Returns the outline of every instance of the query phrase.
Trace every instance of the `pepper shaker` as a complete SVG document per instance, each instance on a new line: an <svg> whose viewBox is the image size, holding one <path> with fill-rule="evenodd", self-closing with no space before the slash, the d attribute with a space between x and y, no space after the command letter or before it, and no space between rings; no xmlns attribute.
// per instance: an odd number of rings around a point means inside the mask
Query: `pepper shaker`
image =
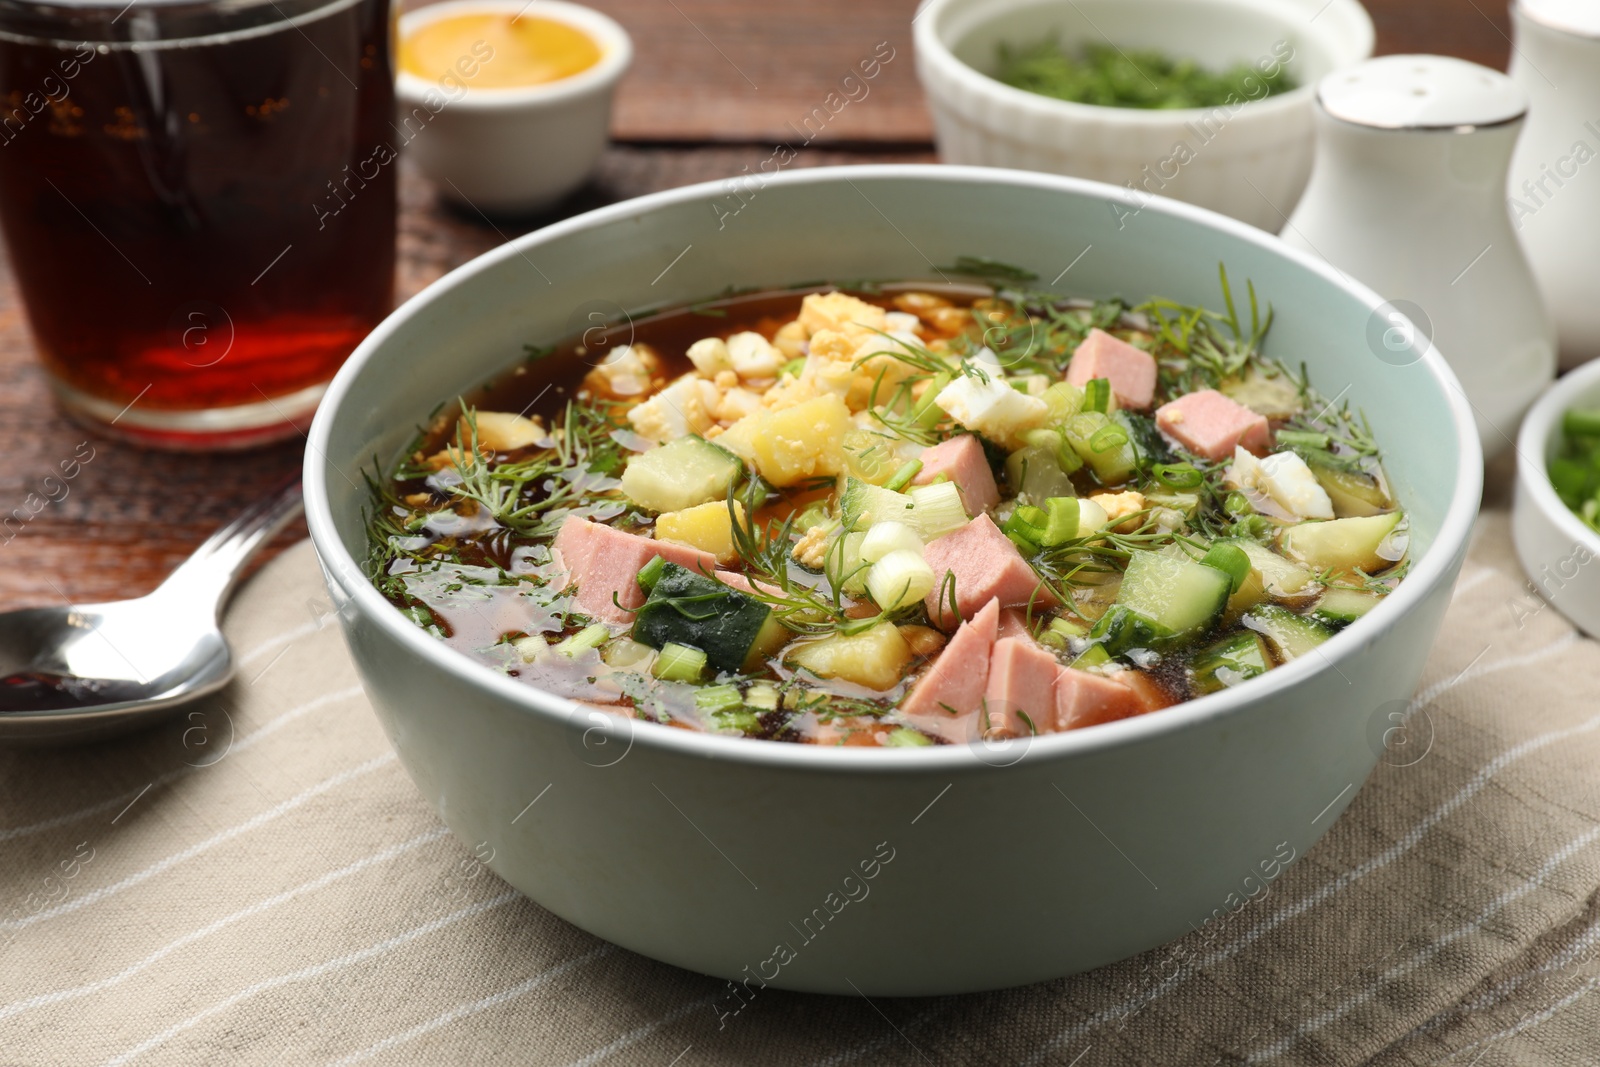
<svg viewBox="0 0 1600 1067"><path fill-rule="evenodd" d="M1600 158L1600 5L1588 0L1520 0L1511 6L1515 40L1509 76L1526 91L1531 103L1530 117L1513 159L1509 203L1513 223L1523 241L1557 329L1563 369L1600 357L1600 166L1593 161Z"/></svg>
<svg viewBox="0 0 1600 1067"><path fill-rule="evenodd" d="M1555 334L1506 204L1508 167L1529 105L1526 93L1505 75L1462 60L1436 56L1385 56L1326 76L1317 86L1317 160L1306 193L1281 236L1374 289L1387 300L1367 335L1375 356L1386 361L1412 357L1389 337L1409 338L1414 329L1431 341L1456 372L1474 412L1486 456L1511 448L1521 415L1556 374Z"/></svg>

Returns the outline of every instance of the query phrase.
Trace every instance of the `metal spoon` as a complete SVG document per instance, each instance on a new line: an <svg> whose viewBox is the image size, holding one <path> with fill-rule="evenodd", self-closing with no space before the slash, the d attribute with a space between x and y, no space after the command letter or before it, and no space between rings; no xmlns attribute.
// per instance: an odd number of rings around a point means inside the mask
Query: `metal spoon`
<svg viewBox="0 0 1600 1067"><path fill-rule="evenodd" d="M303 508L299 478L290 485L255 504L210 537L153 592L141 598L107 603L28 609L0 614L0 743L58 743L91 740L126 732L160 719L181 703L219 690L236 670L231 651L218 626L222 607L246 565L264 543Z"/></svg>

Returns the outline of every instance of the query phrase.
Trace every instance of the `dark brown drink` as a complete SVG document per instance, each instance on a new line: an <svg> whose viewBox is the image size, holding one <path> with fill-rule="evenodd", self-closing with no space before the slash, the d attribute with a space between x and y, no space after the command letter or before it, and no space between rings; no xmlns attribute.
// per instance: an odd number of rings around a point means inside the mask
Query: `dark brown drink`
<svg viewBox="0 0 1600 1067"><path fill-rule="evenodd" d="M391 307L395 245L396 175L392 149L393 81L390 8L386 0L267 0L244 7L139 1L129 7L0 1L0 221L40 353L60 397L73 412L149 442L177 448L248 444L293 432L288 421L310 412L338 365Z"/></svg>

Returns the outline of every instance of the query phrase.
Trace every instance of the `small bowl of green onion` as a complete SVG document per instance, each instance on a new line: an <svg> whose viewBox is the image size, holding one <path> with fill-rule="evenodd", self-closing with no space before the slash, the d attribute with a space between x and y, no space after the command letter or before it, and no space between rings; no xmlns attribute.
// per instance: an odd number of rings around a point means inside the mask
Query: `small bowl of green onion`
<svg viewBox="0 0 1600 1067"><path fill-rule="evenodd" d="M1600 637L1600 511L1600 363L1590 362L1559 379L1527 413L1517 440L1518 470L1511 529L1517 553L1535 591L1587 634ZM1526 604L1514 613L1525 618Z"/></svg>
<svg viewBox="0 0 1600 1067"><path fill-rule="evenodd" d="M1293 209L1309 178L1313 152L1313 86L1324 74L1368 59L1373 47L1373 25L1358 0L928 0L914 23L918 70L932 110L940 153L945 162L1009 167L1077 176L1123 185L1129 192L1117 211L1123 227L1134 224L1145 202L1155 195L1184 199L1276 233Z"/></svg>

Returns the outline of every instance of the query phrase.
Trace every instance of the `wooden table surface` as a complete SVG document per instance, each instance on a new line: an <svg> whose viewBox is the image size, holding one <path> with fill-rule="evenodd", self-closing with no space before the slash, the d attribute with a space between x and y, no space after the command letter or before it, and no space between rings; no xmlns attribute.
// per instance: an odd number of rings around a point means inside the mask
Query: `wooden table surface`
<svg viewBox="0 0 1600 1067"><path fill-rule="evenodd" d="M618 92L612 145L590 184L556 211L541 218L492 222L442 206L426 181L402 165L399 295L405 298L444 273L510 237L567 215L636 195L753 169L776 141L794 139L787 126L808 113L854 65L885 41L895 50L867 97L844 111L794 165L935 161L929 120L915 75L908 24L915 0L819 0L781 5L749 0L588 0L626 25L639 48L634 68ZM294 471L301 459L300 441L250 453L178 456L147 452L99 438L70 422L54 407L38 367L8 264L0 264L0 497L0 516L10 513L87 440L95 453L63 498L40 511L7 542L0 536L0 608L134 596L148 590L213 529L263 489ZM1442 52L1504 69L1510 50L1504 0L1366 0L1378 31L1378 52ZM299 524L280 540L304 536Z"/></svg>

